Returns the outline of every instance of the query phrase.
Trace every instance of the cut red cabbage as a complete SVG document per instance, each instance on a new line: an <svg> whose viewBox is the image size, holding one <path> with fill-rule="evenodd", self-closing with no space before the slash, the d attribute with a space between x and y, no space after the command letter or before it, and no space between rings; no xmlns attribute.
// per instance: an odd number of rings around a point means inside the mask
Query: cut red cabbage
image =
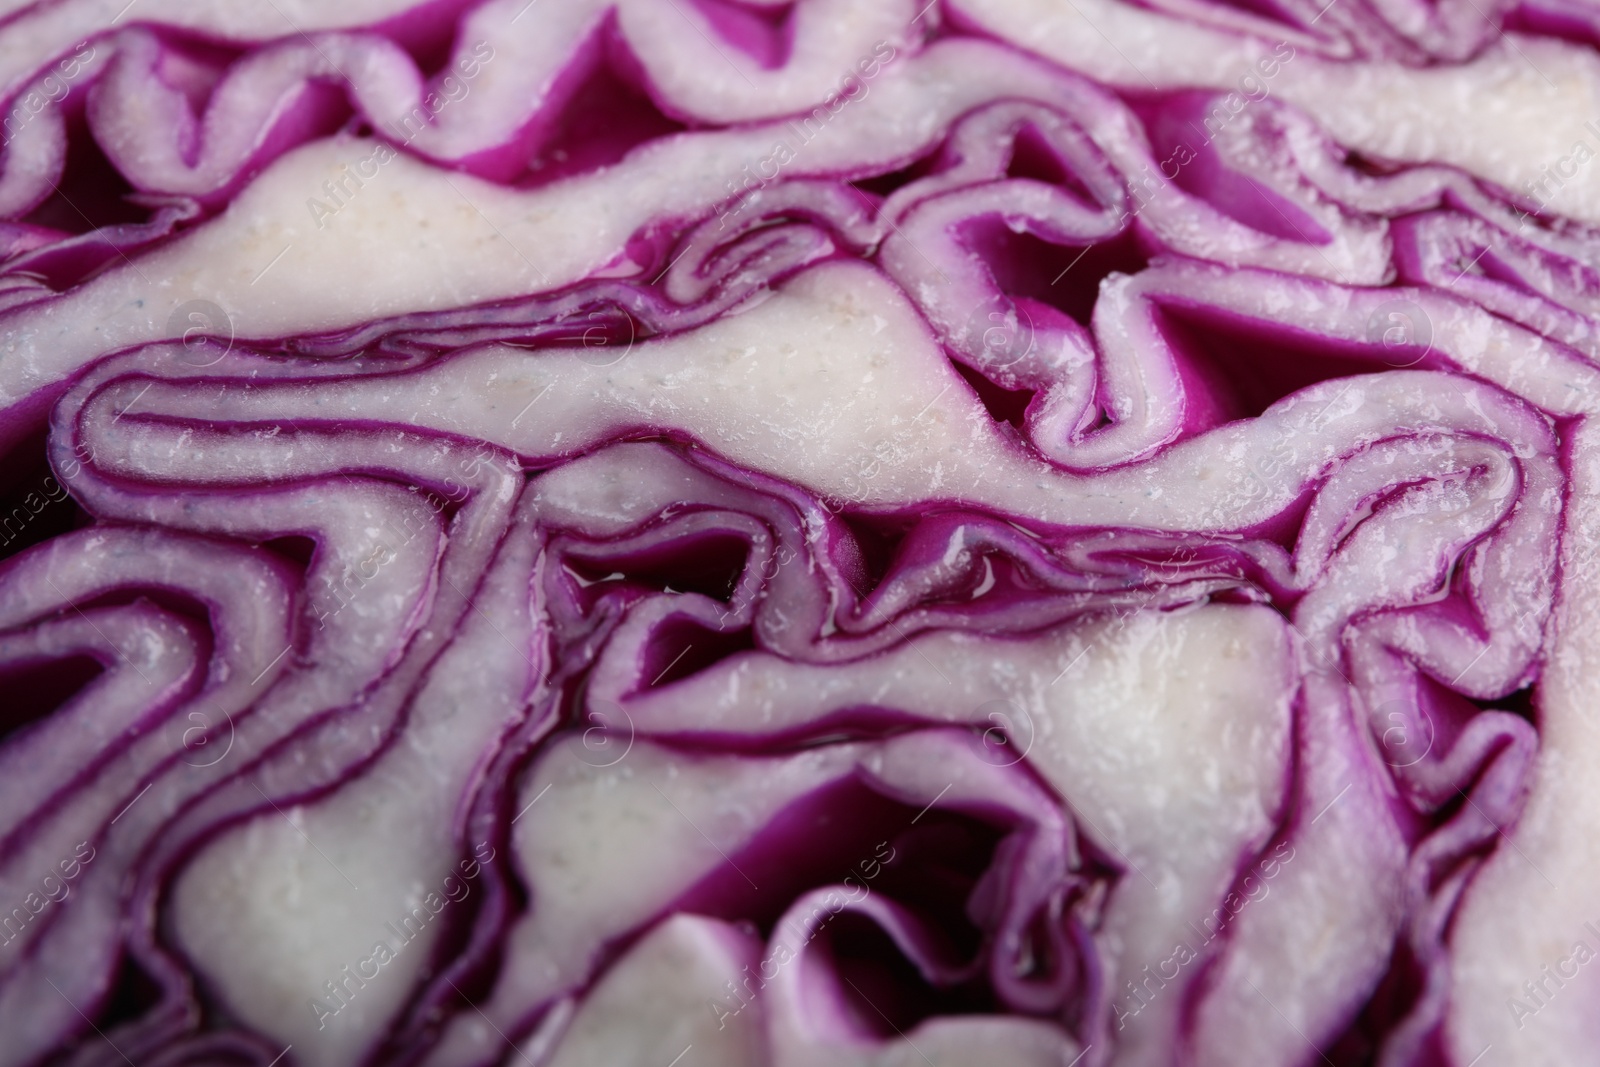
<svg viewBox="0 0 1600 1067"><path fill-rule="evenodd" d="M543 1067L1289 1067L1587 1065L1600 1019L1600 777L1600 460L1600 190L1599 17L1575 2L848 0L581 0L224 4L68 0L0 5L0 685L0 1065Z"/></svg>

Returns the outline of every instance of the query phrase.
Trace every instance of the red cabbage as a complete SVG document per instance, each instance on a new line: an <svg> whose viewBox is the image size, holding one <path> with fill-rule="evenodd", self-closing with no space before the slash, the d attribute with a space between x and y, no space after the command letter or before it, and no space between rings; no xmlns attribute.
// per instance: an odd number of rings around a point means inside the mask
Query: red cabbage
<svg viewBox="0 0 1600 1067"><path fill-rule="evenodd" d="M0 24L0 684L0 1064L633 1067L1079 1067L1482 1067L1589 1063L1600 991L1594 705L1600 698L1600 322L1599 18L1569 0L1492 3L953 0L518 0L205 5L10 3Z"/></svg>

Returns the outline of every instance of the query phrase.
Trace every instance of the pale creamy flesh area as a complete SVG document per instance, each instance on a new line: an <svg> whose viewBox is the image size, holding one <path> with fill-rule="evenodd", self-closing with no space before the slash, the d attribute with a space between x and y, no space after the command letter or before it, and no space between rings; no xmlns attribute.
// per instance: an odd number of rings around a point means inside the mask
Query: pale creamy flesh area
<svg viewBox="0 0 1600 1067"><path fill-rule="evenodd" d="M498 655L510 642L532 650L538 633L526 594L538 549L531 532L524 527L508 538L490 572L478 610L430 673L413 706L406 735L368 774L322 803L292 810L285 818L256 820L224 839L187 868L174 891L178 936L241 1017L301 1048L306 1063L335 1065L352 1062L383 1030L411 990L452 909L482 889L476 868L495 851L480 843L464 866L453 859L452 834L455 806L484 749L512 722L535 677L533 658ZM330 980L361 992L333 1016L307 1010L307 989L324 998ZM394 946L393 958L367 963L379 940ZM352 965L371 976L350 982Z"/></svg>
<svg viewBox="0 0 1600 1067"><path fill-rule="evenodd" d="M1564 578L1541 693L1541 749L1529 804L1513 833L1479 873L1456 920L1452 998L1461 1006L1450 1015L1449 1037L1455 1054L1470 1056L1498 1048L1505 1063L1565 1063L1572 1048L1590 1048L1600 1037L1600 1021L1592 1008L1600 989L1594 968L1580 966L1579 941L1593 949L1600 890L1600 774L1600 729L1594 710L1600 700L1600 622L1596 599L1600 562L1594 550L1600 533L1600 445L1590 424L1576 435L1573 496L1562 560ZM1552 995L1530 998L1527 983L1542 983ZM1551 983L1546 968L1555 968L1562 985Z"/></svg>
<svg viewBox="0 0 1600 1067"><path fill-rule="evenodd" d="M742 311L692 331L636 343L629 356L600 367L585 351L554 349L532 360L517 346L477 346L406 377L353 378L307 390L292 384L255 383L200 393L179 381L118 384L95 399L109 413L134 403L147 415L258 423L363 418L481 438L528 457L578 453L640 424L683 432L736 462L802 485L822 496L876 507L945 498L1064 524L1143 526L1162 529L1252 525L1277 513L1299 492L1302 476L1322 469L1358 442L1375 440L1404 427L1452 426L1467 432L1505 433L1512 414L1485 395L1426 371L1401 372L1319 387L1264 414L1174 446L1143 463L1089 476L1063 472L1008 441L949 363L903 294L880 274L860 264L828 263L802 273ZM1467 317L1437 345L1488 377L1535 393L1560 410L1583 411L1584 392L1562 390L1556 382L1600 383L1600 376L1556 346L1481 314ZM137 424L113 424L103 431L127 452L130 471L164 453L166 438ZM233 461L244 445L225 439L192 441L184 461L198 470ZM1258 313L1264 319L1289 318L1281 289L1263 287ZM1268 477L1237 460L1277 446L1283 459ZM1530 359L1557 364L1564 376L1545 380L1527 372ZM1364 322L1357 307L1329 309L1329 320Z"/></svg>
<svg viewBox="0 0 1600 1067"><path fill-rule="evenodd" d="M1519 191L1584 142L1594 149L1600 138L1588 125L1600 111L1600 61L1590 50L1551 40L1505 34L1471 63L1415 68L1387 62L1331 61L1301 46L1266 83L1270 91L1306 110L1339 143L1383 159L1451 164ZM1068 5L1045 0L1003 0L999 3L963 3L960 8L983 27L1107 84L1133 89L1196 86L1239 92L1243 78L1260 79L1259 60L1278 53L1274 39L1255 39L1195 25L1114 0L1076 0ZM1600 221L1600 183L1592 176L1582 176L1555 189L1551 209L1591 221ZM1257 93L1254 80L1242 88Z"/></svg>

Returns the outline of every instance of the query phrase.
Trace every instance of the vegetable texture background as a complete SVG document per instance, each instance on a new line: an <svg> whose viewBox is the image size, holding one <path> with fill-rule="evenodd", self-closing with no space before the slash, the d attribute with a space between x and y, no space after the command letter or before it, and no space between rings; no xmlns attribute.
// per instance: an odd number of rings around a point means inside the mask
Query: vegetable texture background
<svg viewBox="0 0 1600 1067"><path fill-rule="evenodd" d="M1484 1067L1592 1063L1600 991L1600 467L1600 9L1584 1L881 0L131 1L0 4L0 539L0 1064L561 1066Z"/></svg>

